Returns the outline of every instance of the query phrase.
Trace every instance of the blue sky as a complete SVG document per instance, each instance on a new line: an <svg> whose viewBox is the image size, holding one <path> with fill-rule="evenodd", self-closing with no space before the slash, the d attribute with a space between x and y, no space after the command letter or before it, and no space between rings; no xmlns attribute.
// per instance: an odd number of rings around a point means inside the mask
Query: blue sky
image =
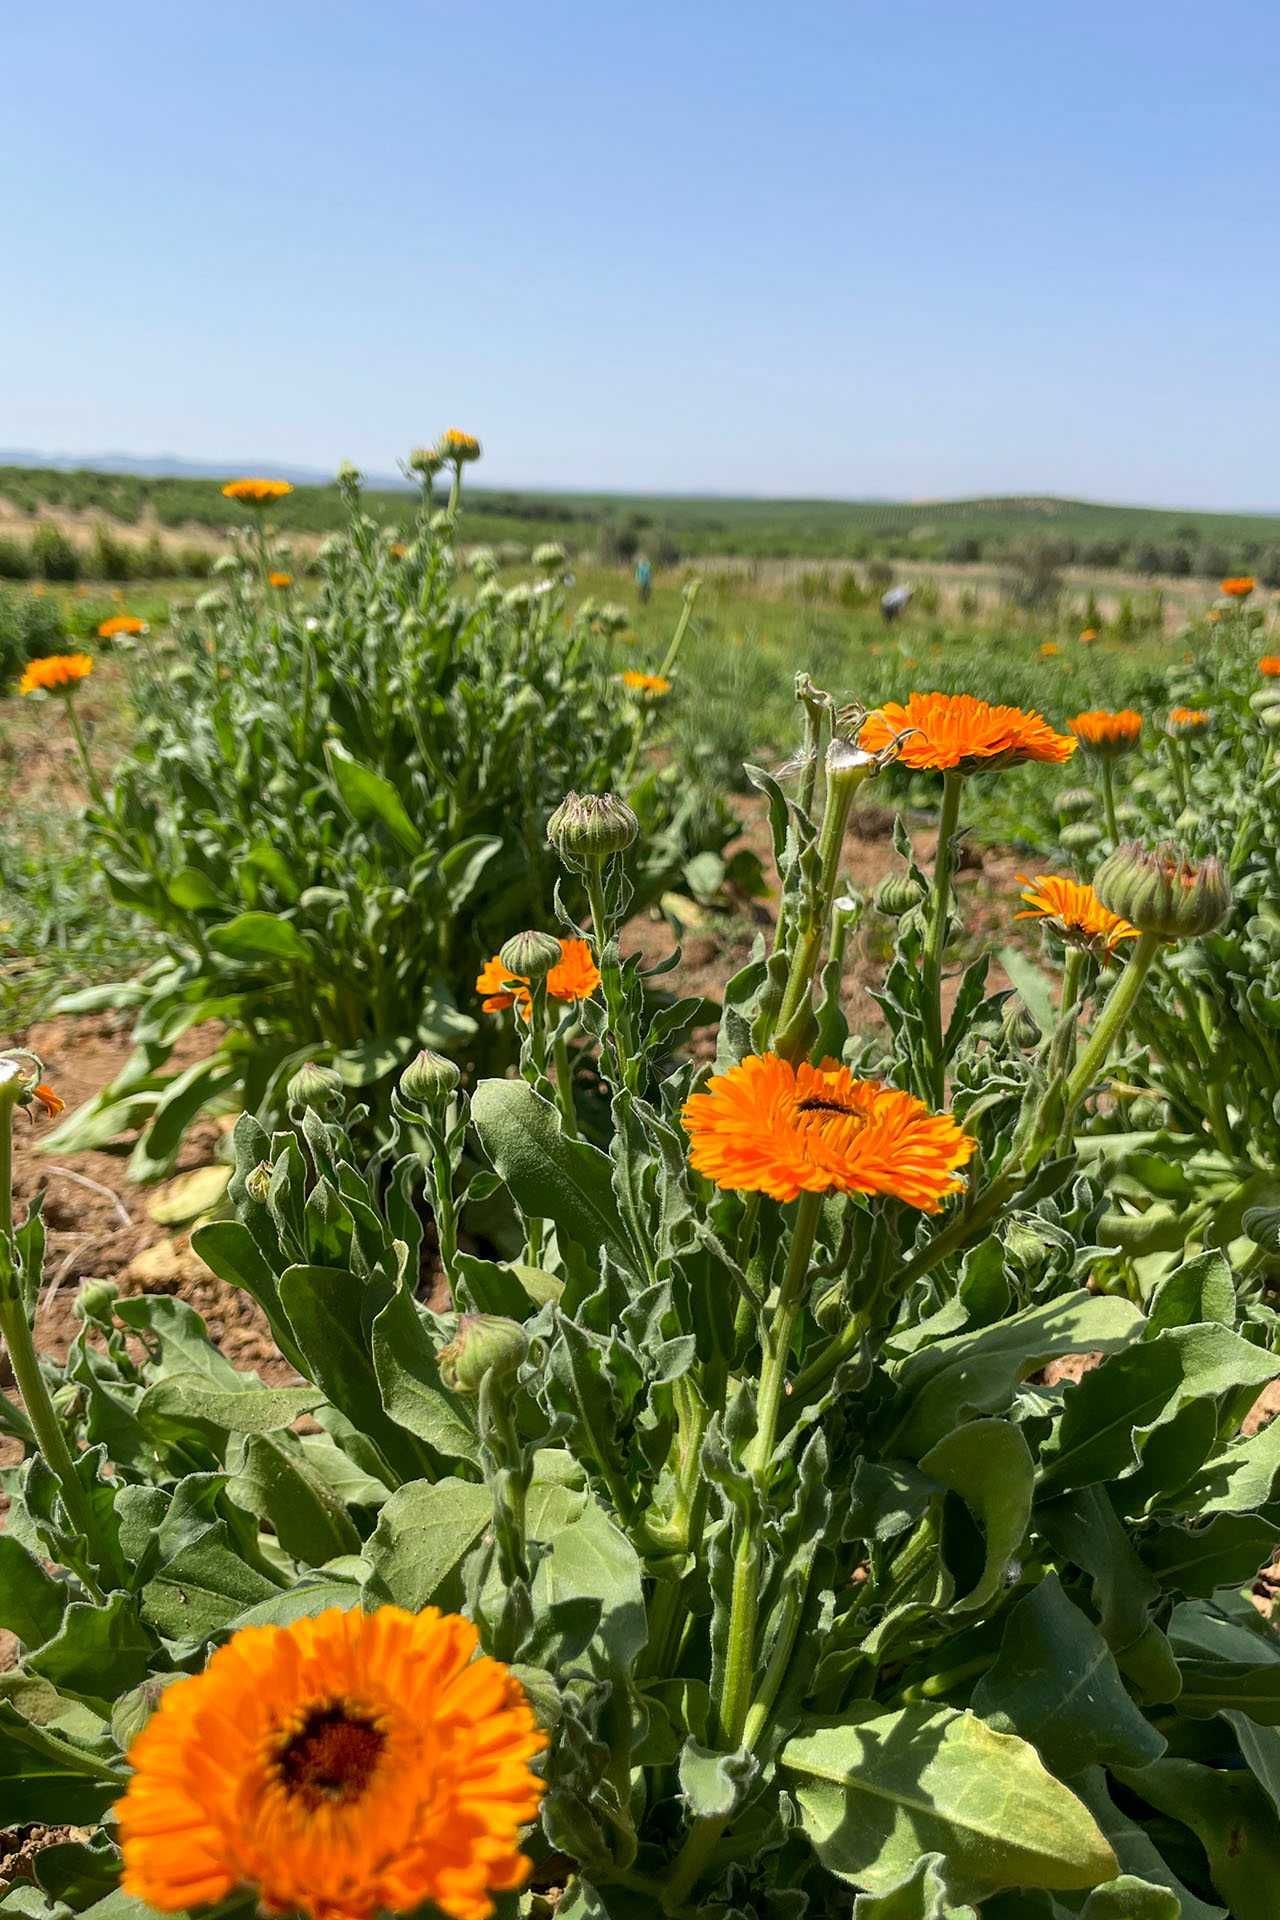
<svg viewBox="0 0 1280 1920"><path fill-rule="evenodd" d="M646 7L531 0L218 0L65 0L56 8L4 7L0 38L0 156L6 181L0 310L0 445L332 464L345 455L376 471L448 423L480 433L489 483L846 496L1036 491L1203 506L1280 506L1280 245L1276 118L1280 23L1272 1L1113 0L1049 7L1032 0L884 0L818 4L653 0Z"/></svg>

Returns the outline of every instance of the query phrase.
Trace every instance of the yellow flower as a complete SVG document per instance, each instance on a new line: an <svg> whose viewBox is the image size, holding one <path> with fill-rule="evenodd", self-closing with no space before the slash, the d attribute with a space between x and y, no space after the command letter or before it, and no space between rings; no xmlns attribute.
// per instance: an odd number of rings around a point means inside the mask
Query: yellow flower
<svg viewBox="0 0 1280 1920"><path fill-rule="evenodd" d="M291 573L284 571L272 571L267 576L269 585L274 589L284 591L293 585L294 577Z"/></svg>
<svg viewBox="0 0 1280 1920"><path fill-rule="evenodd" d="M377 1913L406 1914L428 1903L455 1920L488 1920L495 1892L521 1887L530 1865L519 1849L519 1830L536 1812L543 1787L528 1764L546 1745L521 1687L505 1665L477 1654L478 1634L471 1622L431 1607L416 1615L390 1605L371 1613L335 1608L288 1625L244 1628L213 1654L203 1672L170 1685L128 1753L134 1776L116 1810L124 1859L123 1890L153 1908L174 1912L218 1902L240 1888L253 1888L267 1913L305 1913L317 1920L370 1920Z"/></svg>
<svg viewBox="0 0 1280 1920"><path fill-rule="evenodd" d="M481 457L481 444L475 437L459 429L450 428L443 434L439 443L438 451L445 459L460 464L477 460Z"/></svg>
<svg viewBox="0 0 1280 1920"><path fill-rule="evenodd" d="M670 692L672 683L664 676L629 670L623 673L621 677L625 686L629 689L653 698L660 698Z"/></svg>
<svg viewBox="0 0 1280 1920"><path fill-rule="evenodd" d="M64 655L53 655L29 661L19 681L19 692L24 695L37 691L48 691L69 694L77 684L91 674L94 665L91 655L81 652Z"/></svg>
<svg viewBox="0 0 1280 1920"><path fill-rule="evenodd" d="M227 483L221 490L224 496L241 504L257 508L261 508L290 494L293 490L292 484L282 480L258 478L244 478Z"/></svg>
<svg viewBox="0 0 1280 1920"><path fill-rule="evenodd" d="M1066 941L1111 955L1120 941L1138 937L1138 928L1103 906L1091 885L1078 883L1060 876L1042 875L1032 879L1019 875L1025 908L1014 915L1014 919L1036 918L1051 925Z"/></svg>
<svg viewBox="0 0 1280 1920"><path fill-rule="evenodd" d="M1051 641L1047 641L1042 643L1039 650L1041 655L1046 658L1053 658L1058 656L1060 652L1060 648L1058 643Z"/></svg>

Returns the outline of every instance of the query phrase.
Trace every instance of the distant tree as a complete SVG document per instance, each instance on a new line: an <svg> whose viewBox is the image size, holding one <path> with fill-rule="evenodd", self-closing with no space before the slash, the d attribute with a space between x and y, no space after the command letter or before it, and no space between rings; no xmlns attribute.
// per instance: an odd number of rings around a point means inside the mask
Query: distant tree
<svg viewBox="0 0 1280 1920"><path fill-rule="evenodd" d="M951 541L944 550L944 558L949 562L959 564L967 564L980 561L983 556L983 541L975 536L964 536Z"/></svg>
<svg viewBox="0 0 1280 1920"><path fill-rule="evenodd" d="M1061 592L1062 549L1058 543L1047 541L1033 541L1010 552L1006 587L1008 596L1014 604L1027 609L1043 610L1054 606Z"/></svg>
<svg viewBox="0 0 1280 1920"><path fill-rule="evenodd" d="M32 554L36 572L45 580L51 582L67 582L77 580L80 570L79 555L69 539L57 527L45 522L37 528L32 541Z"/></svg>
<svg viewBox="0 0 1280 1920"><path fill-rule="evenodd" d="M1113 568L1119 566L1124 550L1122 544L1114 540L1100 539L1083 544L1080 551L1080 559L1084 564L1104 568Z"/></svg>
<svg viewBox="0 0 1280 1920"><path fill-rule="evenodd" d="M1232 565L1232 557L1228 549L1218 544L1205 543L1201 545L1196 556L1195 571L1197 576L1207 579L1219 579L1230 573Z"/></svg>
<svg viewBox="0 0 1280 1920"><path fill-rule="evenodd" d="M1164 556L1162 550L1155 543L1139 543L1133 550L1132 563L1134 570L1146 576L1153 576L1161 572Z"/></svg>
<svg viewBox="0 0 1280 1920"><path fill-rule="evenodd" d="M1280 544L1260 549L1255 562L1257 577L1268 587L1280 587Z"/></svg>
<svg viewBox="0 0 1280 1920"><path fill-rule="evenodd" d="M1185 544L1178 543L1164 549L1162 571L1174 577L1188 577L1192 570L1192 552Z"/></svg>

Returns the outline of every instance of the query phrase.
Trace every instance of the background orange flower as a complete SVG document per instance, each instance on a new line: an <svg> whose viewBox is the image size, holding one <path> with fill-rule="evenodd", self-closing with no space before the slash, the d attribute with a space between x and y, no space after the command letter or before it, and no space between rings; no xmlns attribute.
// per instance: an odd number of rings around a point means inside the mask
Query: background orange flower
<svg viewBox="0 0 1280 1920"><path fill-rule="evenodd" d="M92 673L94 664L91 655L81 652L64 655L53 655L29 661L19 681L19 692L24 695L37 691L68 692Z"/></svg>
<svg viewBox="0 0 1280 1920"><path fill-rule="evenodd" d="M260 507L287 496L294 490L292 484L282 480L278 480L250 477L229 482L220 489L224 496L241 504Z"/></svg>
<svg viewBox="0 0 1280 1920"><path fill-rule="evenodd" d="M1068 727L1089 750L1101 753L1116 753L1130 750L1138 744L1143 723L1141 714L1131 708L1114 712L1101 709L1081 711L1067 721Z"/></svg>
<svg viewBox="0 0 1280 1920"><path fill-rule="evenodd" d="M1280 677L1280 655L1265 655L1258 662L1259 669L1264 676L1271 677Z"/></svg>
<svg viewBox="0 0 1280 1920"><path fill-rule="evenodd" d="M625 686L632 690L656 697L665 696L671 689L671 681L662 676L627 669L621 676Z"/></svg>
<svg viewBox="0 0 1280 1920"><path fill-rule="evenodd" d="M1040 875L1033 879L1019 875L1025 907L1013 915L1016 920L1035 918L1051 925L1065 940L1111 954L1122 940L1138 937L1138 929L1102 905L1091 885L1052 875Z"/></svg>
<svg viewBox="0 0 1280 1920"><path fill-rule="evenodd" d="M885 1193L925 1212L937 1212L943 1198L964 1184L955 1171L970 1159L976 1144L949 1115L932 1115L919 1099L873 1080L858 1080L836 1060L795 1066L774 1054L748 1057L686 1100L680 1119L691 1140L691 1165L724 1189L766 1193L781 1201L794 1201L803 1192Z"/></svg>
<svg viewBox="0 0 1280 1920"><path fill-rule="evenodd" d="M970 771L1031 761L1062 763L1076 751L1076 741L1055 731L1040 714L1005 705L994 705L970 695L912 692L906 703L889 702L866 717L858 743L867 751L882 751L904 734L898 757L908 768Z"/></svg>
<svg viewBox="0 0 1280 1920"><path fill-rule="evenodd" d="M119 636L137 636L146 632L146 622L139 617L125 614L120 614L104 620L98 627L98 637L106 639Z"/></svg>
<svg viewBox="0 0 1280 1920"><path fill-rule="evenodd" d="M561 958L546 975L547 997L567 1003L573 1003L587 998L600 983L600 975L587 940L580 938L560 939ZM531 1007L531 995L527 981L504 966L496 954L483 968L476 981L476 991L485 996L481 1010L492 1013L501 1012L518 1003L522 1014L528 1019Z"/></svg>
<svg viewBox="0 0 1280 1920"><path fill-rule="evenodd" d="M1232 598L1245 598L1253 592L1256 586L1256 579L1251 576L1231 576L1223 579L1220 584L1222 593Z"/></svg>

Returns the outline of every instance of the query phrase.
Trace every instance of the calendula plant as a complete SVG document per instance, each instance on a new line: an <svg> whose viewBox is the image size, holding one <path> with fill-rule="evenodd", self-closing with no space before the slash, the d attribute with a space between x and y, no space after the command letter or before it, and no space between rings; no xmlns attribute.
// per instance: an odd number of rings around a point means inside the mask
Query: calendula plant
<svg viewBox="0 0 1280 1920"><path fill-rule="evenodd" d="M455 1063L427 1049L402 1073L374 1162L341 1074L314 1064L291 1077L286 1125L238 1120L229 1214L193 1236L203 1260L257 1300L300 1384L275 1388L229 1366L188 1306L88 1284L65 1365L36 1357L41 1220L0 1220L0 1324L25 1404L3 1415L26 1460L8 1472L0 1616L22 1654L0 1683L0 1768L7 1816L89 1829L44 1853L0 1908L40 1920L210 1908L370 1920L378 1911L605 1920L851 1913L858 1920L1271 1919L1280 1849L1280 1642L1246 1591L1280 1539L1280 1429L1242 1430L1257 1393L1280 1373L1267 1315L1224 1241L1175 1262L1141 1302L1090 1286L1106 1204L1089 1152L1109 1123L1108 1076L1168 955L1196 949L1230 905L1220 871L1138 848L1071 893L1028 879L1025 906L1066 953L1059 1008L1037 1023L972 960L952 993L954 836L976 771L1060 757L1072 744L1035 715L939 696L910 718L838 707L803 680L806 745L789 788L761 770L781 876L776 935L728 985L714 1066L675 1051L699 1003L656 1004L619 934L636 814L613 795L573 796L551 815L551 851L585 898L584 923L512 932L493 960L492 1012L519 1040L519 1072L464 1089ZM941 780L948 833L930 876L908 859L878 907L897 921L880 1034L851 1031L841 965L863 907L841 884L843 830L867 783L906 751ZM0 1074L1 1172L16 1111L43 1097L36 1064L15 1056ZM419 1299L428 1210L453 1306L433 1313ZM605 1098L584 1106L560 1041L592 1048Z"/></svg>
<svg viewBox="0 0 1280 1920"><path fill-rule="evenodd" d="M342 474L349 528L322 548L314 594L304 594L275 551L269 511L288 483L248 478L224 489L250 516L244 554L217 562L213 584L164 649L134 655L139 741L106 797L94 781L89 826L113 896L152 924L156 958L140 977L67 997L63 1011L108 1007L133 1011L135 1053L116 1081L58 1132L53 1150L68 1152L142 1128L130 1169L142 1181L171 1171L188 1125L213 1102L278 1117L288 1076L307 1058L333 1065L382 1120L395 1077L422 1043L498 1067L502 1035L474 1019L477 968L513 925L548 918L557 874L544 844L546 817L568 787L604 787L621 778L646 830L626 873L636 911L668 892L715 891L726 873L719 855L738 824L719 796L647 755L658 713L602 667L587 619L569 618L558 576L503 590L487 565L469 573L459 546L459 477L479 446L464 436L414 460L422 494L410 541L394 541L361 511L358 475ZM222 1023L222 1044L181 1073L167 1064L180 1035L206 1019ZM435 512L432 485L441 464L454 470L451 509ZM691 598L671 646L666 681L674 674ZM753 863L742 854L733 873L749 890Z"/></svg>

